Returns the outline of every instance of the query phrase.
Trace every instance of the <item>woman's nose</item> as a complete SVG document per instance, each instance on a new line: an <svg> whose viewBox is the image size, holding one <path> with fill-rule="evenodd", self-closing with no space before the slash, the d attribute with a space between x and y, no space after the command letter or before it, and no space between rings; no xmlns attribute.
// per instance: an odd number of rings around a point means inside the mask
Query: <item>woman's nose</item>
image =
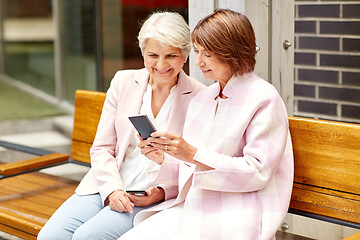
<svg viewBox="0 0 360 240"><path fill-rule="evenodd" d="M196 54L195 57L195 63L197 66L201 66L202 62L202 60L200 56L200 54Z"/></svg>
<svg viewBox="0 0 360 240"><path fill-rule="evenodd" d="M166 67L166 59L160 57L157 62L157 67L160 69L158 70L162 70L162 68Z"/></svg>

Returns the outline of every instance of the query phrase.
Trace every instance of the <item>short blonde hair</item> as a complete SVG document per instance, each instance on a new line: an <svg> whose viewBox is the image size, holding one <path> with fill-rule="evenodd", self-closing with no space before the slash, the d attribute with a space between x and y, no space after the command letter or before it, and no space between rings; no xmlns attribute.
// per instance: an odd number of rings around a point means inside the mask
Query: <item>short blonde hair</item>
<svg viewBox="0 0 360 240"><path fill-rule="evenodd" d="M165 46L171 46L180 48L181 51L185 58L187 58L189 54L191 49L191 45L190 30L188 25L180 14L175 12L155 12L149 16L143 24L140 30L138 36L139 46L142 52L146 45L147 39L154 39L158 41Z"/></svg>
<svg viewBox="0 0 360 240"><path fill-rule="evenodd" d="M256 42L254 30L248 18L243 14L227 9L219 9L204 18L197 24L192 33L192 42L201 46L206 50L213 53L230 66L235 75L239 76L245 73L253 71L256 63L255 57L256 53Z"/></svg>

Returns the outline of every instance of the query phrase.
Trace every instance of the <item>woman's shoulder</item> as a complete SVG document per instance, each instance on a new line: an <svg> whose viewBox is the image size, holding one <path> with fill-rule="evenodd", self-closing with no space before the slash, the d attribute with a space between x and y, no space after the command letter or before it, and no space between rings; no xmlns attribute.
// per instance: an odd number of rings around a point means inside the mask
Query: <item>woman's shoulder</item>
<svg viewBox="0 0 360 240"><path fill-rule="evenodd" d="M264 79L260 77L255 74L252 74L251 77L251 81L248 81L249 87L250 88L259 93L260 93L260 95L266 98L266 97L273 96L279 96L279 94L277 90L274 85L273 85Z"/></svg>
<svg viewBox="0 0 360 240"><path fill-rule="evenodd" d="M249 102L251 102L255 105L261 106L268 105L284 105L282 98L275 86L269 82L259 77L254 74L254 75L250 82L249 80L248 87L245 91L248 93Z"/></svg>
<svg viewBox="0 0 360 240"><path fill-rule="evenodd" d="M111 81L111 86L118 86L116 87L126 84L128 81L133 80L134 80L138 82L141 82L141 80L147 80L149 74L147 70L144 68L142 69L133 69L121 70L117 71Z"/></svg>

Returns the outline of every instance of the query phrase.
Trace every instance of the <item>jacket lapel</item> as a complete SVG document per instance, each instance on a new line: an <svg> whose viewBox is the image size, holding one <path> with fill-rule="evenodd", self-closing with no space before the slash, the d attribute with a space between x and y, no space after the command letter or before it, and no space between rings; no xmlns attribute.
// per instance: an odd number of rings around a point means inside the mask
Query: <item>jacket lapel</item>
<svg viewBox="0 0 360 240"><path fill-rule="evenodd" d="M123 159L124 155L129 144L131 138L135 131L135 130L128 118L130 116L139 114L143 98L144 93L146 90L148 82L149 74L145 68L136 72L132 78L127 81L124 91L120 94L118 101L117 120L120 121L124 121L118 126L121 126L121 129L117 129L117 135L118 139L122 139L119 142L118 156L116 157L119 159Z"/></svg>

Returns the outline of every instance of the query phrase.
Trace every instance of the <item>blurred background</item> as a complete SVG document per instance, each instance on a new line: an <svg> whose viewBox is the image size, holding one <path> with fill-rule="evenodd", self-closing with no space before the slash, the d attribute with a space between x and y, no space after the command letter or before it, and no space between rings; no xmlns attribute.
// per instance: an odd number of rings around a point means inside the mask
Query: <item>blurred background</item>
<svg viewBox="0 0 360 240"><path fill-rule="evenodd" d="M34 92L42 92L41 96L47 96L47 100L54 102L73 103L75 89L84 89L106 91L111 79L118 69L143 68L142 58L137 42L137 36L141 22L145 19L148 14L155 10L169 10L178 12L188 19L187 0L150 0L146 1L136 0L111 0L101 1L87 0L65 1L38 0L34 1L22 0L0 0L1 17L0 21L2 41L0 54L1 58L0 71L12 84L16 82L18 86L28 86L27 90L33 88Z"/></svg>
<svg viewBox="0 0 360 240"><path fill-rule="evenodd" d="M280 0L253 1L247 0L232 1L222 0L207 1L199 0L77 0L70 1L53 0L0 0L0 120L17 119L27 115L31 117L64 114L71 114L73 110L74 94L76 89L84 89L106 91L112 78L117 70L143 67L142 58L137 43L137 35L141 24L148 14L156 10L178 11L189 22L191 28L204 15L219 7L224 7L245 12L253 23L260 49L257 60L256 73L276 86L286 103L290 115L301 116L349 122L360 123L360 1ZM185 71L200 80L202 75L190 70L198 68L192 64L186 64ZM282 47L285 38L291 44L290 48L284 51ZM25 108L18 111L23 102L28 103ZM285 51L288 57L284 60L280 59ZM278 71L290 73L280 77ZM281 17L281 21L276 20L277 15ZM281 45L282 52L276 52ZM44 100L40 105L38 98ZM31 96L25 97L27 91Z"/></svg>
<svg viewBox="0 0 360 240"><path fill-rule="evenodd" d="M360 0L354 0L211 0L13 0L0 0L0 140L28 145L66 153L70 151L73 117L75 90L80 89L106 91L116 71L124 69L137 69L143 67L143 61L137 42L137 35L141 25L150 12L157 10L166 10L179 12L189 23L192 28L200 18L219 7L230 8L245 13L253 23L260 51L257 57L256 73L276 86L287 105L290 115L355 123L360 124ZM296 221L288 218L289 231L296 232L319 239L337 240L354 232L354 230L326 223L315 223L299 217ZM61 166L45 171L52 174L64 176L79 180L87 172L88 168ZM11 162L29 157L0 148L0 162ZM190 64L187 63L184 70L201 81L201 72L197 75L192 71L193 63L190 56ZM0 234L0 239L17 239ZM290 44L289 49L283 45L287 40Z"/></svg>

